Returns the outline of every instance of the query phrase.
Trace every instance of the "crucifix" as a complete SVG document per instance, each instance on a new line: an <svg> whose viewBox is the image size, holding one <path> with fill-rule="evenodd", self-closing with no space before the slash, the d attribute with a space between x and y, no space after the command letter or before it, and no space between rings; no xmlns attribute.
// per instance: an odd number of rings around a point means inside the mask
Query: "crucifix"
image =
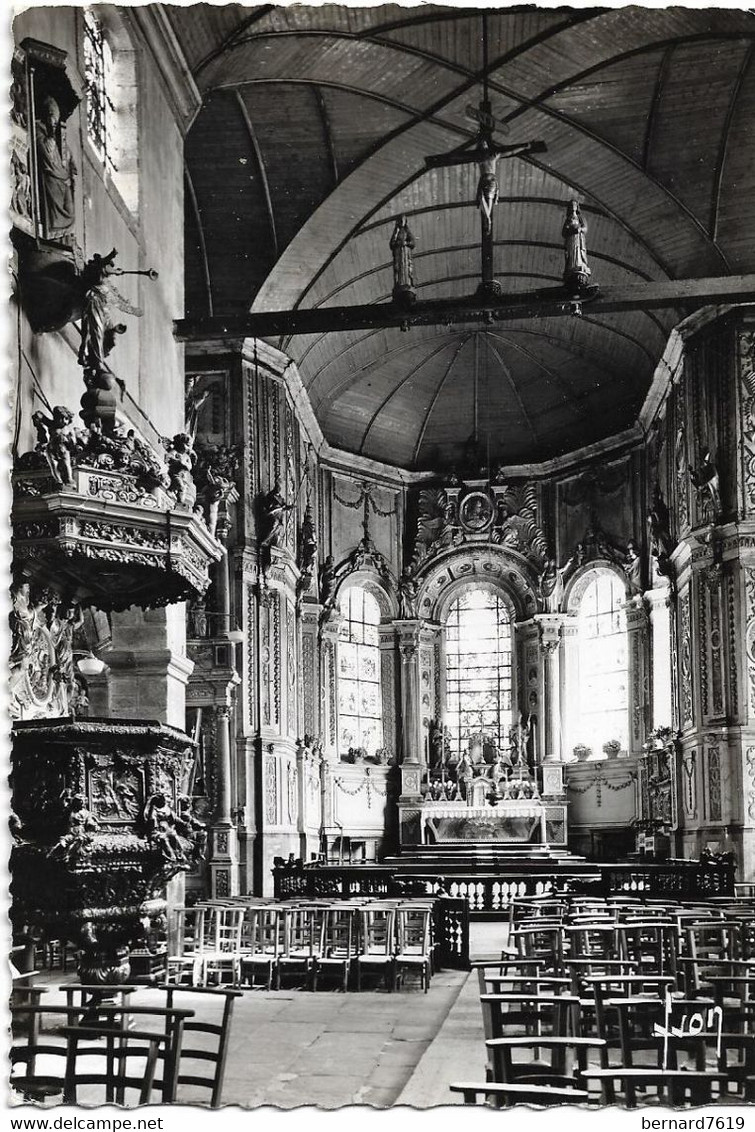
<svg viewBox="0 0 755 1132"><path fill-rule="evenodd" d="M536 140L508 145L497 144L493 138L497 120L493 117L488 87L488 58L487 13L482 12L483 78L483 96L478 108L471 111L471 115L479 123L475 138L443 154L431 155L424 158L427 169L472 164L478 165L480 174L476 194L476 204L480 211L481 225L481 293L501 295L501 286L494 278L493 259L494 239L493 210L499 197L499 187L496 174L498 160L547 151L545 142Z"/></svg>

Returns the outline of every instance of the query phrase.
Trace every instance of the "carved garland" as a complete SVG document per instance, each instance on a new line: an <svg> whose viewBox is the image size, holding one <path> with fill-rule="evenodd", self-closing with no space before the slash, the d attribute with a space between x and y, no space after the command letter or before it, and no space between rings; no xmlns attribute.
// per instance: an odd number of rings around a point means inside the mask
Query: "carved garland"
<svg viewBox="0 0 755 1132"><path fill-rule="evenodd" d="M389 653L381 652L381 687L384 735L383 739L388 758L393 757L396 739L395 692L395 674L394 657Z"/></svg>
<svg viewBox="0 0 755 1132"><path fill-rule="evenodd" d="M751 718L755 718L755 568L745 566L744 571L745 597L745 614L746 618L745 637L745 644L747 663L749 695L749 710Z"/></svg>
<svg viewBox="0 0 755 1132"><path fill-rule="evenodd" d="M692 651L690 616L690 598L687 591L679 600L680 642L681 705L682 724L685 728L693 725Z"/></svg>
<svg viewBox="0 0 755 1132"><path fill-rule="evenodd" d="M302 638L302 679L303 719L304 731L306 735L314 735L316 730L315 721L315 710L314 691L316 687L315 658L315 646L313 634L303 631Z"/></svg>
<svg viewBox="0 0 755 1132"><path fill-rule="evenodd" d="M708 817L710 821L721 821L721 781L720 752L718 746L712 746L707 749L708 789Z"/></svg>
<svg viewBox="0 0 755 1132"><path fill-rule="evenodd" d="M572 783L567 783L567 791L577 795L583 795L594 787L596 791L596 804L599 809L602 805L602 787L614 792L620 792L630 787L636 780L636 774L631 773L629 778L619 783L612 783L606 777L601 767L589 782L579 786Z"/></svg>
<svg viewBox="0 0 755 1132"><path fill-rule="evenodd" d="M350 790L343 780L337 777L332 778L334 783L341 793L349 796L354 797L366 790L367 809L371 808L373 790L379 797L386 797L387 789L381 789L373 779L372 779L369 768L365 768L365 779L356 787Z"/></svg>
<svg viewBox="0 0 755 1132"><path fill-rule="evenodd" d="M741 378L741 425L744 497L746 514L755 512L755 331L746 331L739 335L739 366Z"/></svg>
<svg viewBox="0 0 755 1132"><path fill-rule="evenodd" d="M737 651L738 621L736 605L736 594L734 578L730 576L726 579L727 597L727 619L729 658L729 689L732 719L737 719L739 714L738 691L738 660Z"/></svg>
<svg viewBox="0 0 755 1132"><path fill-rule="evenodd" d="M749 746L746 750L745 755L746 767L749 780L749 786L747 796L748 817L751 822L755 822L755 746Z"/></svg>

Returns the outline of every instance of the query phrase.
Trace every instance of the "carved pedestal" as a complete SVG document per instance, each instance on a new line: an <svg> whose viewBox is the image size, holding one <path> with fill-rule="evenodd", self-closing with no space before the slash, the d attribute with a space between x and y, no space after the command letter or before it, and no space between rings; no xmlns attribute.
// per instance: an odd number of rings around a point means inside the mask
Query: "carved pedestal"
<svg viewBox="0 0 755 1132"><path fill-rule="evenodd" d="M80 948L80 978L87 983L119 983L129 977L129 948L166 923L165 885L204 852L205 830L194 818L182 790L193 755L193 744L183 732L154 722L52 719L14 724L11 780L12 790L11 915L15 930L29 929L70 941Z"/></svg>

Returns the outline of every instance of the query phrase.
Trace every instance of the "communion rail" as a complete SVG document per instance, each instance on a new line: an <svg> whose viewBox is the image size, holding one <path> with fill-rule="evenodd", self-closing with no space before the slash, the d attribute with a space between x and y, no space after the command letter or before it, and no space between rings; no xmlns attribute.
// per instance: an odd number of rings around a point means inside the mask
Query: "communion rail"
<svg viewBox="0 0 755 1132"><path fill-rule="evenodd" d="M735 866L729 862L701 862L674 860L660 863L592 864L576 869L568 863L505 863L493 873L426 867L415 861L399 868L380 865L347 866L335 865L279 866L273 869L274 891L276 899L303 898L351 898L361 896L392 898L423 895L446 896L465 902L470 913L493 915L505 912L512 898L562 890L580 894L617 895L622 893L643 899L705 900L716 897L734 895Z"/></svg>

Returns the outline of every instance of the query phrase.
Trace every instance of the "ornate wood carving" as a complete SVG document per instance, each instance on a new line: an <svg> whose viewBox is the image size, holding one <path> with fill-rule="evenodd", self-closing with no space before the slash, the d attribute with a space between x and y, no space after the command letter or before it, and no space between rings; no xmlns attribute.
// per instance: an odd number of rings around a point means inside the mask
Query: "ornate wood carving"
<svg viewBox="0 0 755 1132"><path fill-rule="evenodd" d="M396 697L394 656L387 650L381 650L381 689L384 741L387 758L391 759L395 755L396 733L396 714L395 707Z"/></svg>
<svg viewBox="0 0 755 1132"><path fill-rule="evenodd" d="M721 783L721 755L719 745L707 745L707 811L708 821L717 822L721 820L722 812Z"/></svg>
<svg viewBox="0 0 755 1132"><path fill-rule="evenodd" d="M749 689L748 704L749 717L751 721L755 719L755 567L743 567L745 594L745 645L747 669L747 685Z"/></svg>
<svg viewBox="0 0 755 1132"><path fill-rule="evenodd" d="M697 807L696 768L696 751L692 749L684 752L681 761L681 787L683 812L686 819L694 819Z"/></svg>
<svg viewBox="0 0 755 1132"><path fill-rule="evenodd" d="M734 577L730 574L726 579L727 615L728 659L729 681L728 679L730 710L731 717L735 720L739 718L739 696L738 653L738 629L739 621L737 613L736 591Z"/></svg>
<svg viewBox="0 0 755 1132"><path fill-rule="evenodd" d="M741 447L744 509L745 515L752 515L755 511L755 330L740 331L738 342L738 354L740 381L741 425Z"/></svg>
<svg viewBox="0 0 755 1132"><path fill-rule="evenodd" d="M315 667L315 640L312 632L302 631L302 671L301 688L303 704L303 728L306 736L315 736L317 729L315 715L315 690L317 686L317 673Z"/></svg>
<svg viewBox="0 0 755 1132"><path fill-rule="evenodd" d="M264 796L265 800L265 818L267 826L273 826L277 824L278 820L277 779L277 761L274 754L268 754L265 758ZM267 749L272 750L272 746Z"/></svg>
<svg viewBox="0 0 755 1132"><path fill-rule="evenodd" d="M687 728L693 726L694 718L692 662L692 647L690 613L690 593L686 591L679 597L679 645L681 712L682 727Z"/></svg>

